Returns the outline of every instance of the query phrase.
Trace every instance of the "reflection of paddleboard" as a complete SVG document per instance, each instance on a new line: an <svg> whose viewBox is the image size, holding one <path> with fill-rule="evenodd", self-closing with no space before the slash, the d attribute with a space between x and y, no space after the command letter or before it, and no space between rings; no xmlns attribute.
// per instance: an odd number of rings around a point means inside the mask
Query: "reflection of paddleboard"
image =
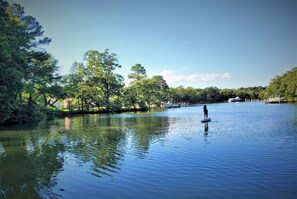
<svg viewBox="0 0 297 199"><path fill-rule="evenodd" d="M210 122L211 120L211 118L209 118L201 120L201 123Z"/></svg>

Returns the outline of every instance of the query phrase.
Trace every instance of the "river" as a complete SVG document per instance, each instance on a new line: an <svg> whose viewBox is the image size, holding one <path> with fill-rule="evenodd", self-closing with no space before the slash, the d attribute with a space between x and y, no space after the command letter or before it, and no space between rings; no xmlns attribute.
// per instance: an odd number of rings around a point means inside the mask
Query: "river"
<svg viewBox="0 0 297 199"><path fill-rule="evenodd" d="M246 103L228 103L208 104L209 115L213 120L206 124L200 122L203 118L202 105L196 105L180 108L146 112L113 114L98 114L82 115L22 125L1 126L0 131L0 198L91 198L201 198L297 198L297 106L292 104L277 104L269 105L262 102L248 102Z"/></svg>

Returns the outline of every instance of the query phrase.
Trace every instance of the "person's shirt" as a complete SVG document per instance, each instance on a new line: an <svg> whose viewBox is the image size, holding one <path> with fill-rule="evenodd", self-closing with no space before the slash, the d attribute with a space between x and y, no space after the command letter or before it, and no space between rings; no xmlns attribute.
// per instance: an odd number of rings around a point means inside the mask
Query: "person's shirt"
<svg viewBox="0 0 297 199"><path fill-rule="evenodd" d="M207 113L207 107L205 105L203 109L205 113L206 111Z"/></svg>

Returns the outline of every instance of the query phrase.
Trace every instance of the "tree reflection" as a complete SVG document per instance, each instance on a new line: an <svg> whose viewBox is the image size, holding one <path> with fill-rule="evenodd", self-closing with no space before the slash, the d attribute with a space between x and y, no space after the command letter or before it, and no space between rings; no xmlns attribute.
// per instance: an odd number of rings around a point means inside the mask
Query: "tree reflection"
<svg viewBox="0 0 297 199"><path fill-rule="evenodd" d="M139 158L143 158L149 149L150 144L155 140L157 140L165 136L168 131L169 124L168 119L167 117L162 117L149 116L145 117L139 117L133 118L133 122L131 126L127 126L131 133L132 131L133 133L133 147L135 147L137 155Z"/></svg>
<svg viewBox="0 0 297 199"><path fill-rule="evenodd" d="M130 136L132 143L132 150L135 149L137 158L143 158L148 151L151 143L165 136L168 131L168 121L166 117L156 117L152 116L138 117L116 117L112 115L101 116L96 115L71 118L67 118L41 123L34 128L26 131L21 130L0 132L0 189L5 191L8 198L39 198L44 196L55 197L51 190L57 185L57 179L59 174L63 169L65 154L72 154L75 158L75 162L92 163L90 167L92 175L99 177L108 176L110 177L122 170L120 162L123 161L126 150L130 150L127 137Z"/></svg>
<svg viewBox="0 0 297 199"><path fill-rule="evenodd" d="M45 135L39 135L38 137L30 135L30 132L8 132L0 135L0 141L5 149L5 154L1 156L0 163L1 189L5 191L7 195L7 198L40 198L39 191L45 187L52 187L57 183L52 177L59 172L63 164L63 160L58 157L58 153L63 150L63 145L55 144L57 145L51 145L43 141L49 138ZM28 143L31 146L27 146Z"/></svg>

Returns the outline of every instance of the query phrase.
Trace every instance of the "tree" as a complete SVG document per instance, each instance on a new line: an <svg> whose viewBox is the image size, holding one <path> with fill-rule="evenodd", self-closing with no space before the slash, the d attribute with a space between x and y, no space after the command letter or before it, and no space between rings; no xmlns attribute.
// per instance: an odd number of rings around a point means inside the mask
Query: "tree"
<svg viewBox="0 0 297 199"><path fill-rule="evenodd" d="M122 67L118 63L117 55L113 53L110 53L107 48L104 52L94 51L96 50L91 50L85 53L84 58L86 62L87 75L90 82L94 85L99 85L101 90L104 94L105 104L106 110L110 110L110 100L113 95L119 95L120 91L123 86L123 77L119 75L114 73L114 69Z"/></svg>
<svg viewBox="0 0 297 199"><path fill-rule="evenodd" d="M40 53L37 55L33 55L30 61L31 63L31 68L30 73L28 72L25 84L33 87L29 93L29 100L28 105L31 106L33 99L38 99L41 95L44 107L46 107L49 105L53 106L59 99L63 99L65 95L61 86L60 85L62 77L58 75L58 69L57 60L53 58L50 54ZM35 51L34 54L38 54Z"/></svg>
<svg viewBox="0 0 297 199"><path fill-rule="evenodd" d="M276 76L276 77L272 79L270 83L266 89L266 98L273 97L279 97L284 96L284 92L281 88L282 77L278 76Z"/></svg>
<svg viewBox="0 0 297 199"><path fill-rule="evenodd" d="M133 106L135 109L137 105L143 108L146 108L146 104L143 96L145 95L146 91L143 90L143 86L147 86L145 85L143 85L145 80L143 79L147 78L146 71L144 67L140 64L136 64L131 67L131 72L133 72L128 75L128 77L132 83L124 89L124 97L125 105L129 107Z"/></svg>
<svg viewBox="0 0 297 199"><path fill-rule="evenodd" d="M281 86L282 89L286 89L285 90L284 96L288 99L286 100L294 102L296 97L297 97L297 67L295 67L290 70L291 71L286 72L283 76L283 80Z"/></svg>
<svg viewBox="0 0 297 199"><path fill-rule="evenodd" d="M153 102L152 90L152 86L151 82L149 78L144 78L139 81L137 81L134 85L135 90L137 94L138 105L142 108L150 108Z"/></svg>
<svg viewBox="0 0 297 199"><path fill-rule="evenodd" d="M230 89L224 89L220 90L220 96L222 97L220 97L222 101L227 102L229 98L233 98L236 97L236 93L235 95L234 90Z"/></svg>
<svg viewBox="0 0 297 199"><path fill-rule="evenodd" d="M17 29L17 25L9 14L8 12L10 5L6 1L0 0L0 83L1 81L0 88L0 123L4 122L8 119L12 117L13 111L17 109L18 107L16 96L18 95L21 89L21 82L22 76L21 67L19 63L23 61L21 54L19 52L19 41L16 36Z"/></svg>
<svg viewBox="0 0 297 199"><path fill-rule="evenodd" d="M295 67L288 71L281 76L277 76L271 80L271 81L267 88L266 87L265 96L266 98L273 97L280 97L284 98L288 101L290 101L294 102L296 97L297 97L297 90L296 92L297 84L297 67Z"/></svg>
<svg viewBox="0 0 297 199"><path fill-rule="evenodd" d="M185 89L183 86L179 86L178 88L177 86L174 90L175 94L175 100L173 101L178 102L185 102L185 98L186 94Z"/></svg>
<svg viewBox="0 0 297 199"><path fill-rule="evenodd" d="M142 79L147 77L146 71L144 67L142 66L140 65L142 64L136 64L131 67L132 74L131 72L128 76L129 79L138 81Z"/></svg>
<svg viewBox="0 0 297 199"><path fill-rule="evenodd" d="M124 92L123 90L124 96L123 101L125 106L128 108L132 107L132 105L135 110L138 103L137 94L137 93L135 89L135 85L131 85L129 86L124 88Z"/></svg>
<svg viewBox="0 0 297 199"><path fill-rule="evenodd" d="M0 79L1 83L0 106L0 123L12 118L18 118L18 115L23 115L23 100L22 96L23 86L23 82L27 80L30 69L31 71L32 64L30 61L32 57L39 53L32 53L40 51L36 48L40 45L45 44L49 44L51 40L46 37L42 37L43 33L41 26L35 18L31 16L25 16L23 7L17 4L9 5L6 1L0 0L0 67Z"/></svg>
<svg viewBox="0 0 297 199"><path fill-rule="evenodd" d="M154 98L154 102L157 107L158 107L164 102L168 100L168 96L169 85L168 87L167 83L162 76L154 76L151 78L152 84L152 91Z"/></svg>
<svg viewBox="0 0 297 199"><path fill-rule="evenodd" d="M86 94L85 96L87 89L87 83L86 85L87 78L86 73L87 75L86 69L83 63L74 62L71 68L71 73L67 76L64 78L65 88L67 95L68 98L76 98L79 100L78 105L78 109L83 111L84 109L84 105L86 101Z"/></svg>
<svg viewBox="0 0 297 199"><path fill-rule="evenodd" d="M135 82L130 86L135 89L138 102L139 106L143 108L147 108L145 107L151 108L152 105L156 105L158 107L165 101L168 99L168 92L169 88L166 82L163 78L162 76L154 76L151 78L144 78L138 81ZM131 92L130 95L132 95Z"/></svg>

